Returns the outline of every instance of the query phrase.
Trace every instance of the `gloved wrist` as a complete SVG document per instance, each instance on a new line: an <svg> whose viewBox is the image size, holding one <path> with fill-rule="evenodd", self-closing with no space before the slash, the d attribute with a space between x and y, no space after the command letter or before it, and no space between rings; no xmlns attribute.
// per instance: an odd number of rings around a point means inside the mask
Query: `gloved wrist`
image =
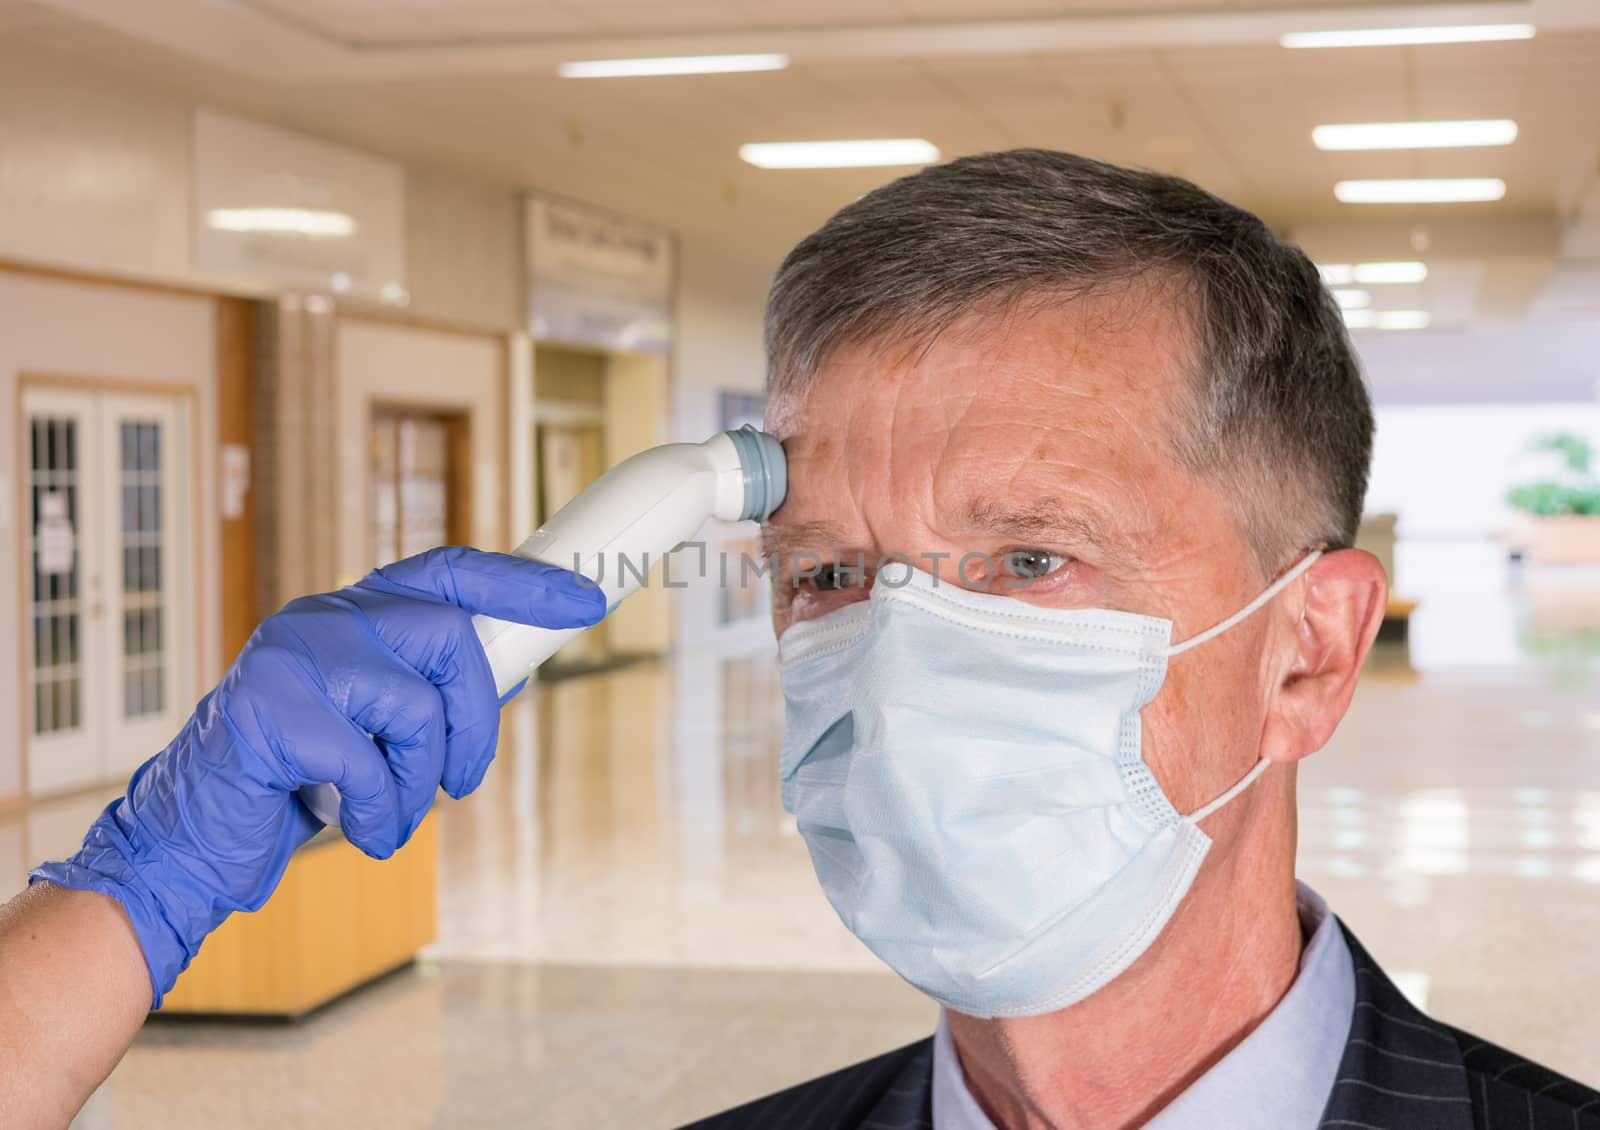
<svg viewBox="0 0 1600 1130"><path fill-rule="evenodd" d="M134 772L125 796L108 806L90 828L78 852L64 863L48 863L31 873L30 879L43 879L65 887L98 891L118 899L128 912L151 975L153 1009L157 1007L205 940L234 910L259 908L275 887L293 851L319 827L288 790L294 785L274 779L270 769L239 746L213 692L205 698L173 743Z"/></svg>
<svg viewBox="0 0 1600 1130"><path fill-rule="evenodd" d="M78 852L63 862L47 862L29 872L29 882L46 881L64 888L97 892L116 899L127 910L151 979L153 1011L161 1006L164 996L193 957L204 934L191 942L169 919L158 892L142 875L173 872L170 862L159 859L160 849L138 834L136 821L131 819L127 797L112 802L92 824Z"/></svg>

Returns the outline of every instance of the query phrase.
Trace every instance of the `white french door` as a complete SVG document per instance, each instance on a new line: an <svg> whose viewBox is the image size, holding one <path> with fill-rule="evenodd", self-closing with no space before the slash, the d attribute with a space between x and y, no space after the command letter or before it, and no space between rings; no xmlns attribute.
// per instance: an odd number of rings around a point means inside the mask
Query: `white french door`
<svg viewBox="0 0 1600 1130"><path fill-rule="evenodd" d="M30 521L25 582L30 605L24 656L29 675L28 780L30 794L51 793L121 778L171 739L193 706L193 577L189 413L185 398L31 386L24 390L20 453L29 490Z"/></svg>

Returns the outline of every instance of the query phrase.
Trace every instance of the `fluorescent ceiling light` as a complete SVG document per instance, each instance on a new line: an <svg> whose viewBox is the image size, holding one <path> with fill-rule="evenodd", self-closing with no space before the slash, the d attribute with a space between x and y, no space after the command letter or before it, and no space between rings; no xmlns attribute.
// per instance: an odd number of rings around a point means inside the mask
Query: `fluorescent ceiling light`
<svg viewBox="0 0 1600 1130"><path fill-rule="evenodd" d="M1280 38L1281 46L1288 48L1326 48L1481 42L1530 39L1535 35L1535 26L1527 24L1481 25L1383 28L1289 33Z"/></svg>
<svg viewBox="0 0 1600 1130"><path fill-rule="evenodd" d="M315 237L340 237L352 235L356 227L352 216L341 212L281 207L212 209L207 214L207 225L216 229L235 232L285 234Z"/></svg>
<svg viewBox="0 0 1600 1130"><path fill-rule="evenodd" d="M1374 318L1374 327L1381 330L1417 330L1427 328L1432 320L1426 311L1416 310L1378 311Z"/></svg>
<svg viewBox="0 0 1600 1130"><path fill-rule="evenodd" d="M745 72L786 69L790 61L788 55L773 53L612 59L569 62L560 65L559 73L562 77L573 78L624 77Z"/></svg>
<svg viewBox="0 0 1600 1130"><path fill-rule="evenodd" d="M1425 263L1413 261L1396 261L1392 262L1372 262L1356 264L1322 264L1317 267L1325 286L1338 287L1359 284L1363 286L1393 284L1410 284L1425 281L1428 276L1428 269Z"/></svg>
<svg viewBox="0 0 1600 1130"><path fill-rule="evenodd" d="M1519 134L1516 121L1502 120L1421 121L1415 122L1335 124L1316 126L1313 131L1313 141L1317 148L1327 151L1377 150L1499 146L1511 144Z"/></svg>
<svg viewBox="0 0 1600 1130"><path fill-rule="evenodd" d="M741 145L739 155L745 161L758 167L772 169L867 167L936 163L940 151L928 141L921 139L878 139L802 142L756 143Z"/></svg>
<svg viewBox="0 0 1600 1130"><path fill-rule="evenodd" d="M1350 310L1365 309L1371 305L1371 296L1368 291L1356 289L1336 289L1331 292L1337 303L1342 310Z"/></svg>
<svg viewBox="0 0 1600 1130"><path fill-rule="evenodd" d="M1343 312L1343 319L1347 328L1354 329L1372 328L1374 318L1372 310L1348 310Z"/></svg>
<svg viewBox="0 0 1600 1130"><path fill-rule="evenodd" d="M1335 197L1342 202L1362 204L1403 203L1441 203L1495 201L1502 199L1506 191L1506 182L1497 178L1419 178L1421 179L1350 180L1338 182L1335 187Z"/></svg>
<svg viewBox="0 0 1600 1130"><path fill-rule="evenodd" d="M1373 262L1356 264L1353 270L1354 282L1363 285L1408 284L1424 282L1428 276L1428 269L1425 263L1413 261L1395 261L1391 262Z"/></svg>

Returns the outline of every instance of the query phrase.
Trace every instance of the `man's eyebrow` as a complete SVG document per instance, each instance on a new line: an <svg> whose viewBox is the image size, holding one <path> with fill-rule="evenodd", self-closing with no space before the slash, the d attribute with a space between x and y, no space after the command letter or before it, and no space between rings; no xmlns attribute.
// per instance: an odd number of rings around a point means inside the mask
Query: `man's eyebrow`
<svg viewBox="0 0 1600 1130"><path fill-rule="evenodd" d="M1025 505L976 499L967 506L965 516L967 526L974 530L1013 538L1086 543L1106 552L1124 552L1128 548L1126 540L1080 508L1066 504L1058 499L1047 499Z"/></svg>
<svg viewBox="0 0 1600 1130"><path fill-rule="evenodd" d="M762 552L767 555L783 554L797 547L813 549L824 548L837 548L843 546L849 539L842 527L835 523L823 520L804 522L773 522L762 525L760 536Z"/></svg>

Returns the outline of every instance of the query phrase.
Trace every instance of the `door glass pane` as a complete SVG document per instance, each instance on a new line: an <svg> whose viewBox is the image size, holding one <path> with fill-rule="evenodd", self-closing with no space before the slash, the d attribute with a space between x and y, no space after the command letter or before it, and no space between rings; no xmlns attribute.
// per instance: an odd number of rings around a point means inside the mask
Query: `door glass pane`
<svg viewBox="0 0 1600 1130"><path fill-rule="evenodd" d="M82 613L78 575L81 565L77 541L80 480L78 422L72 418L38 414L29 420L31 520L32 539L30 544L33 665L34 734L47 734L77 729L82 723L80 685L83 677L77 645Z"/></svg>
<svg viewBox="0 0 1600 1130"><path fill-rule="evenodd" d="M451 463L451 422L445 418L381 410L373 414L369 435L369 540L375 565L412 555L450 542L451 516L449 511Z"/></svg>
<svg viewBox="0 0 1600 1130"><path fill-rule="evenodd" d="M440 420L414 417L401 420L399 426L399 491L400 535L399 556L407 557L447 543L448 439L446 425Z"/></svg>
<svg viewBox="0 0 1600 1130"><path fill-rule="evenodd" d="M165 677L166 667L161 628L171 594L166 591L162 568L163 544L160 421L127 419L120 428L120 453L123 598L122 652L123 660L124 717L135 718L163 712L166 696Z"/></svg>
<svg viewBox="0 0 1600 1130"><path fill-rule="evenodd" d="M376 566L391 562L399 558L399 524L396 487L398 473L397 462L397 439L398 421L393 416L374 415L369 432L369 479L370 487L369 510L369 544L371 548L371 563Z"/></svg>

